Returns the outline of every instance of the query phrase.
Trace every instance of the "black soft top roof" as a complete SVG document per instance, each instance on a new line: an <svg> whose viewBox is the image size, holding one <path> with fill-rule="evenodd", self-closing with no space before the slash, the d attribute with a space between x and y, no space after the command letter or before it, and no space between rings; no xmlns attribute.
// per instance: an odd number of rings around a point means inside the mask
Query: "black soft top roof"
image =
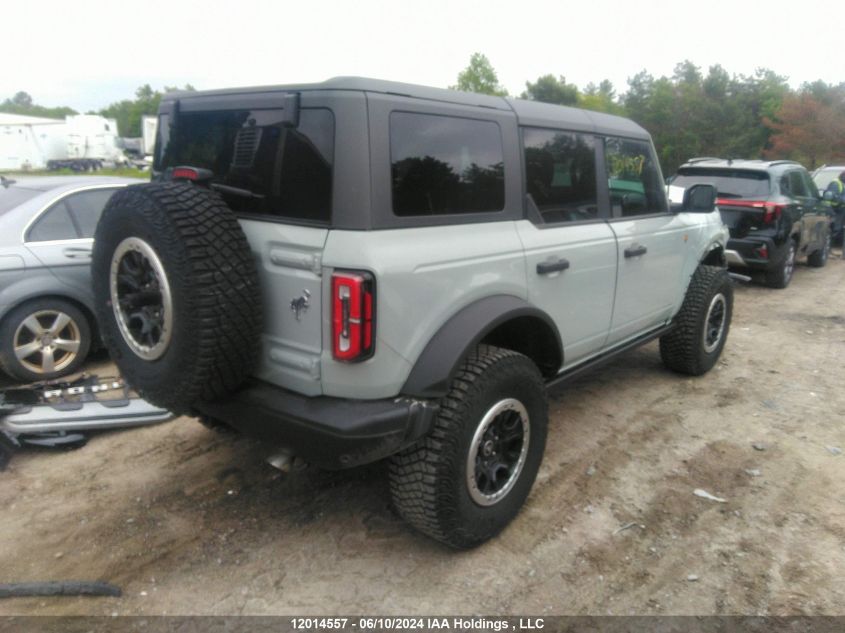
<svg viewBox="0 0 845 633"><path fill-rule="evenodd" d="M640 126L626 118L597 112L518 99L506 98L382 80L358 77L336 77L320 83L249 87L205 91L173 92L165 94L163 101L183 100L187 102L199 98L245 94L266 94L276 92L291 92L337 90L373 92L515 112L521 126L556 127L595 133L616 135L647 140L651 136Z"/></svg>

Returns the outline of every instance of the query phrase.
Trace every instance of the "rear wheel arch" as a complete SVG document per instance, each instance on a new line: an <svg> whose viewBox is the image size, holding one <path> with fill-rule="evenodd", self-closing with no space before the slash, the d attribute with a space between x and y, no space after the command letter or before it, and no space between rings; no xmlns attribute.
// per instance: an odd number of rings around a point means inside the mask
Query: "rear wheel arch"
<svg viewBox="0 0 845 633"><path fill-rule="evenodd" d="M479 300L463 308L451 317L430 340L418 358L401 391L405 395L430 398L444 396L448 391L452 379L469 353L478 345L483 343L522 353L535 363L545 378L555 376L563 363L563 348L557 327L549 315L520 298L509 295L497 295Z"/></svg>

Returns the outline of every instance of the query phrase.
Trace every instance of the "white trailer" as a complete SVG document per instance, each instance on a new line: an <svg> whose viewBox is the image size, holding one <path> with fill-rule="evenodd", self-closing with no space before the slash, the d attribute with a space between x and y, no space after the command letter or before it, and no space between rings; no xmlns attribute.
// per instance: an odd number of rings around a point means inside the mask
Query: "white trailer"
<svg viewBox="0 0 845 633"><path fill-rule="evenodd" d="M70 168L78 171L94 169L107 165L128 164L128 160L118 145L117 125L115 120L96 115L73 115L59 120L12 114L0 113L0 170L28 170Z"/></svg>
<svg viewBox="0 0 845 633"><path fill-rule="evenodd" d="M60 120L5 113L0 113L0 170L31 170L47 168L49 161L66 159L68 150L65 121Z"/></svg>
<svg viewBox="0 0 845 633"><path fill-rule="evenodd" d="M144 115L141 122L142 134L142 149L144 156L152 157L154 153L156 135L157 133L158 120L157 116L152 115Z"/></svg>

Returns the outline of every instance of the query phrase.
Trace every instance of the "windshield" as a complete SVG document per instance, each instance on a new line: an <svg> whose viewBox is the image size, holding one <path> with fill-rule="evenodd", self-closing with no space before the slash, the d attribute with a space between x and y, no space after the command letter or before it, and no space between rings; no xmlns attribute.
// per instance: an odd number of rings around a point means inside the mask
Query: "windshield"
<svg viewBox="0 0 845 633"><path fill-rule="evenodd" d="M845 171L845 167L840 168L821 170L813 176L813 180L820 191L826 190L829 184L843 171Z"/></svg>
<svg viewBox="0 0 845 633"><path fill-rule="evenodd" d="M695 168L685 168L680 170L677 176L672 180L671 184L685 189L695 184L713 184L717 189L719 197L726 198L763 198L768 197L770 190L770 183L768 173L761 171L730 169Z"/></svg>
<svg viewBox="0 0 845 633"><path fill-rule="evenodd" d="M0 187L0 215L5 213L42 193L41 191L23 188L10 185L8 188L4 187Z"/></svg>

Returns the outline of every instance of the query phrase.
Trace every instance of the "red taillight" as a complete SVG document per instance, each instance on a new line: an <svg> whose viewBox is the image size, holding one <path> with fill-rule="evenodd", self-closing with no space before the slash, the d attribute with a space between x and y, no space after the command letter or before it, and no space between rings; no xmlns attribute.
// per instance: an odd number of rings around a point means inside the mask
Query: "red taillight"
<svg viewBox="0 0 845 633"><path fill-rule="evenodd" d="M372 275L364 272L337 271L332 276L332 335L333 357L337 360L351 362L364 360L371 357L374 351L374 297L375 283Z"/></svg>
<svg viewBox="0 0 845 633"><path fill-rule="evenodd" d="M191 180L195 181L199 179L199 173L197 169L184 167L177 167L172 170L171 177L173 179L182 179Z"/></svg>
<svg viewBox="0 0 845 633"><path fill-rule="evenodd" d="M786 205L753 200L742 200L718 198L716 202L717 206L745 207L763 210L762 224L774 224L781 216L786 207Z"/></svg>
<svg viewBox="0 0 845 633"><path fill-rule="evenodd" d="M785 205L769 203L766 203L763 218L763 224L774 224L781 216L785 208Z"/></svg>

